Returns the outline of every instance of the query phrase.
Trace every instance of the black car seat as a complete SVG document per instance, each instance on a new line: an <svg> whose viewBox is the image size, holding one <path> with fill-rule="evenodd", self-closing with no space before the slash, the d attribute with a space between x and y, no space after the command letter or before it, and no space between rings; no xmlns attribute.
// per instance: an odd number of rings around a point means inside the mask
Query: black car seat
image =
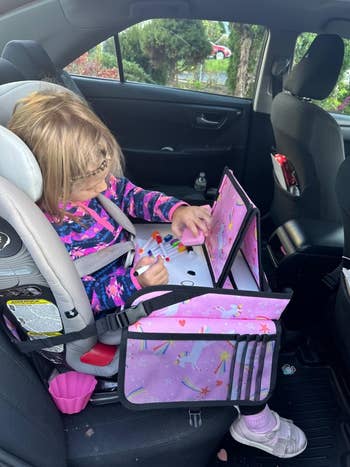
<svg viewBox="0 0 350 467"><path fill-rule="evenodd" d="M294 66L286 80L283 91L274 98L271 111L271 119L275 140L276 153L286 156L296 177L299 190L289 191L282 186L275 171L273 200L270 212L274 224L278 226L289 220L302 217L339 222L339 214L334 187L337 171L344 158L343 138L338 124L330 114L317 105L313 104L311 99L322 100L330 94L336 84L343 61L344 49L343 41L338 35L326 34L317 36L300 62Z"/></svg>
<svg viewBox="0 0 350 467"><path fill-rule="evenodd" d="M10 62L4 58L0 58L0 85L3 84L11 82L20 81L25 79L23 74Z"/></svg>
<svg viewBox="0 0 350 467"><path fill-rule="evenodd" d="M336 299L335 313L332 317L332 323L335 324L334 329L335 333L334 335L336 344L340 353L343 362L350 373L350 342L349 338L350 320L350 189L350 158L347 158L340 166L336 180L336 192L342 218L344 231L343 267L341 273L341 278Z"/></svg>
<svg viewBox="0 0 350 467"><path fill-rule="evenodd" d="M131 411L116 403L104 406L89 406L82 412L75 415L64 416L58 412L47 391L25 356L20 355L0 328L0 357L1 367L0 390L0 465L5 467L134 467L206 467L220 447L220 443L234 417L234 410L226 407L202 409L203 425L196 429L188 424L188 411L181 409L142 411Z"/></svg>
<svg viewBox="0 0 350 467"><path fill-rule="evenodd" d="M20 70L26 80L37 80L50 81L63 86L82 97L83 97L82 93L69 74L65 71L56 67L44 48L38 42L31 40L14 40L7 43L4 48L1 56L6 59L16 66L18 70Z"/></svg>

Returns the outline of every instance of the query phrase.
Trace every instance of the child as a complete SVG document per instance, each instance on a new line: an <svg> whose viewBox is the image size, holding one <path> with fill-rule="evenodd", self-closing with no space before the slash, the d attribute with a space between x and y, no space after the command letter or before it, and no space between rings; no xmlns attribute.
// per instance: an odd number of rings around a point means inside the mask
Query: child
<svg viewBox="0 0 350 467"><path fill-rule="evenodd" d="M119 147L111 133L86 104L70 93L34 93L20 101L7 127L24 140L32 150L41 168L43 179L43 194L39 204L65 245L72 259L90 254L118 242L127 241L129 235L103 208L96 196L101 192L119 206L129 216L136 217L155 222L171 221L174 234L180 237L183 227L188 226L196 235L198 227L206 233L210 217L204 207L190 206L183 202L158 192L146 191L134 185L122 175L123 158ZM146 264L151 265L147 271L137 277L134 274L134 268L124 268L123 257L108 265L95 273L81 277L97 319L103 311L123 305L128 297L142 287L167 283L168 273L162 259L142 258L135 266L135 270Z"/></svg>
<svg viewBox="0 0 350 467"><path fill-rule="evenodd" d="M19 102L7 127L18 135L32 150L41 168L43 179L43 193L39 205L57 232L73 260L92 253L118 242L128 241L128 233L104 210L96 196L102 193L130 216L156 222L171 221L174 234L179 237L184 227L189 227L196 236L199 228L207 235L211 217L204 208L193 206L158 192L142 190L122 176L122 156L119 146L107 128L84 102L69 92L35 92ZM143 258L132 268L126 268L121 257L96 272L82 278L83 282L97 320L107 310L123 305L127 298L142 287L167 283L168 275L162 259ZM241 415L232 425L230 430L233 437L238 441L264 450L280 457L294 457L306 448L306 438L302 431L291 422L281 418L266 406L258 408L241 408ZM136 277L133 270L149 264L148 270Z"/></svg>

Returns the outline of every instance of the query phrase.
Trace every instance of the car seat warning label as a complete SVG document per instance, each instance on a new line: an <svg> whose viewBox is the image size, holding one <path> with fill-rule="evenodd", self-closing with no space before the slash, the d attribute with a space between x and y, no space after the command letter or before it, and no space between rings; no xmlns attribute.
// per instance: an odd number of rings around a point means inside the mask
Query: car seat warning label
<svg viewBox="0 0 350 467"><path fill-rule="evenodd" d="M62 322L59 311L56 305L53 303L43 299L34 300L11 300L7 301L7 307L11 312L31 339L50 337L61 335L63 328ZM63 346L60 345L50 348L50 351L59 352L63 351Z"/></svg>

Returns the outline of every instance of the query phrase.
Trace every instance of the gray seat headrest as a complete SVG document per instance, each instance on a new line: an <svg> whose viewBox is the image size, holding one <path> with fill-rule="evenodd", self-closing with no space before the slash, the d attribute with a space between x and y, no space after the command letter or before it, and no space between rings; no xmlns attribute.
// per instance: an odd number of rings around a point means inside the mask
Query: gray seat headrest
<svg viewBox="0 0 350 467"><path fill-rule="evenodd" d="M51 83L40 81L19 81L21 82L8 83L0 86L0 126L1 155L0 160L0 175L7 179L28 195L32 199L36 201L41 198L43 184L41 172L38 164L32 152L24 142L14 134L5 128L13 112L16 102L20 99L35 91L50 90L58 90L66 92L72 92L61 86Z"/></svg>
<svg viewBox="0 0 350 467"><path fill-rule="evenodd" d="M330 34L318 35L314 40L306 53L299 63L295 65L288 76L284 86L284 89L297 96L320 100L325 99L332 91L338 79L344 56L344 44L342 39L338 35Z"/></svg>
<svg viewBox="0 0 350 467"><path fill-rule="evenodd" d="M20 81L25 79L23 75L12 63L7 60L3 58L0 58L0 85L3 84L11 82Z"/></svg>
<svg viewBox="0 0 350 467"><path fill-rule="evenodd" d="M7 43L4 48L1 56L6 59L16 66L23 76L12 80L13 81L18 81L22 79L35 80L42 80L56 83L65 87L82 97L83 96L80 90L68 73L61 69L57 68L46 51L40 43L32 40L14 40ZM1 82L1 75L0 77L0 84Z"/></svg>
<svg viewBox="0 0 350 467"><path fill-rule="evenodd" d="M24 75L25 79L32 80L39 80L52 79L56 81L57 77L59 76L55 67L51 59L43 47L37 42L30 40L14 40L7 43L4 48L2 53L2 57L8 60L15 65L20 72Z"/></svg>

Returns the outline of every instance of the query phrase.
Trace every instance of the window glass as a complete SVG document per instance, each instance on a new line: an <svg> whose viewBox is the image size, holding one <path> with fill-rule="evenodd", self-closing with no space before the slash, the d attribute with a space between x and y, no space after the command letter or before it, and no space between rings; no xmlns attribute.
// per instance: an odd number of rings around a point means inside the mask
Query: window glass
<svg viewBox="0 0 350 467"><path fill-rule="evenodd" d="M86 76L110 79L119 79L119 75L114 42L114 38L112 37L99 44L79 57L66 67L65 69L68 73Z"/></svg>
<svg viewBox="0 0 350 467"><path fill-rule="evenodd" d="M241 97L252 97L254 93L257 68L262 48L265 29L260 26L215 21L160 19L155 19L136 24L119 34L124 75L126 80L136 82L163 85L184 89L195 90Z"/></svg>
<svg viewBox="0 0 350 467"><path fill-rule="evenodd" d="M321 101L314 101L324 109L330 112L332 112L350 115L350 39L343 39L345 48L344 60L337 83L329 97ZM298 36L294 53L294 64L299 62L306 52L316 35L313 33L304 33Z"/></svg>

